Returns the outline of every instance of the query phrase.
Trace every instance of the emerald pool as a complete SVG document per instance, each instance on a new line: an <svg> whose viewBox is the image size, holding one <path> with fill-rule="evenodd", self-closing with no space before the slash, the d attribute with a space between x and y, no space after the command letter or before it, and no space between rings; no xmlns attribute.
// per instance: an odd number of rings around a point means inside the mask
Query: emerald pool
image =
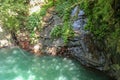
<svg viewBox="0 0 120 80"><path fill-rule="evenodd" d="M41 56L39 57L25 51L21 49L17 48L3 48L5 49L0 49L0 80L109 80L109 78L107 76L100 72L94 72L85 68L78 63L77 61L70 59L61 57L49 56Z"/></svg>

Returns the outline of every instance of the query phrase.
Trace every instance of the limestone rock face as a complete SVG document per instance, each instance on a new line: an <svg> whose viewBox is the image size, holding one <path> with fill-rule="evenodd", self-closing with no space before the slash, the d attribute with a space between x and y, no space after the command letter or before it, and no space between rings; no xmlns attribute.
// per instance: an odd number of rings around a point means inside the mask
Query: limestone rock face
<svg viewBox="0 0 120 80"><path fill-rule="evenodd" d="M71 19L73 22L72 27L73 25L73 29L75 32L75 37L71 40L69 41L68 45L71 45L68 48L68 53L66 54L70 54L78 60L84 65L89 66L87 67L92 67L100 70L104 70L105 62L105 57L103 53L104 52L99 51L97 48L96 44L95 44L93 39L92 41L92 35L88 32L90 31L87 31L84 29L86 24L87 24L87 18L85 16L85 12L82 10L77 6L72 10L71 15Z"/></svg>
<svg viewBox="0 0 120 80"><path fill-rule="evenodd" d="M46 14L43 18L43 21L42 22L46 24L41 26L43 27L43 28L41 32L40 33L40 43L42 44L42 48L41 49L42 53L44 53L48 54L53 55L53 56L57 54L61 46L64 46L63 40L61 38L53 40L52 39L50 35L51 30L57 25L60 25L62 23L62 19L61 21L60 17L57 16L55 11L55 7L52 7L48 9Z"/></svg>
<svg viewBox="0 0 120 80"><path fill-rule="evenodd" d="M45 27L43 29L40 34L41 38L40 39L40 43L42 44L42 48L41 49L42 53L44 53L54 55L70 55L81 62L82 64L86 66L95 68L100 70L104 70L105 61L105 57L103 53L104 52L102 52L98 50L97 49L96 44L95 44L93 39L92 41L92 36L89 32L89 31L84 30L85 26L87 23L87 18L85 16L85 12L82 10L77 6L71 11L71 17L70 21L71 19L73 29L75 33L75 37L69 40L70 41L66 44L65 45L63 39L60 38L52 40L50 34L51 31L54 26L58 25L62 25L62 20L61 18L56 15L58 14L54 14L54 8L52 8L48 9L48 12L46 15L47 16L47 14L51 15L48 17L47 18L47 20L42 19L44 20L42 21L47 23L46 24L50 22L52 23L50 24L49 24ZM52 15L52 19L51 17Z"/></svg>

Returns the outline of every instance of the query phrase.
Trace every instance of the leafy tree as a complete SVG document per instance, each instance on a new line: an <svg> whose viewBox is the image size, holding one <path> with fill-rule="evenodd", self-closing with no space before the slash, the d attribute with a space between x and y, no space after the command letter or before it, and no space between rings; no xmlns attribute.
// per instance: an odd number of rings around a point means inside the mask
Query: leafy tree
<svg viewBox="0 0 120 80"><path fill-rule="evenodd" d="M19 30L24 28L26 24L26 18L28 14L28 11L27 8L28 10L27 6L29 2L28 0L0 0L0 16L1 16L0 20L1 20L4 27L2 28L4 28L9 32L11 33L13 38L16 40L17 38L16 39L16 34Z"/></svg>

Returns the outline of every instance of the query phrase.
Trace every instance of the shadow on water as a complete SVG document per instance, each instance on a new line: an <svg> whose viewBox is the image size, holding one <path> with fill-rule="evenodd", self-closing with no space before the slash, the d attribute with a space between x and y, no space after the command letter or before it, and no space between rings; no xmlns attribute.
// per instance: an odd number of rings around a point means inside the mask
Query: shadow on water
<svg viewBox="0 0 120 80"><path fill-rule="evenodd" d="M0 80L110 80L109 77L108 77L102 73L98 72L94 72L91 70L89 70L80 65L77 61L71 59L59 57L47 56L40 56L42 57L35 56L25 51L18 48L14 48L10 49L4 48L6 49L0 49Z"/></svg>

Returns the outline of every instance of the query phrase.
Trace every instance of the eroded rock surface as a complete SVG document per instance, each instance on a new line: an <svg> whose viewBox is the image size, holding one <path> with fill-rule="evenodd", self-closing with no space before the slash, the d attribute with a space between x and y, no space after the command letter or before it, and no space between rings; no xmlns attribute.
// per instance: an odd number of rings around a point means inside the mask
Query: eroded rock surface
<svg viewBox="0 0 120 80"><path fill-rule="evenodd" d="M90 67L93 67L100 70L104 70L105 61L105 57L101 51L100 53L97 49L96 45L94 43L94 39L92 42L92 35L88 32L90 31L87 31L84 29L86 24L87 24L87 18L85 16L85 12L82 10L78 8L80 7L76 6L72 11L71 18L73 21L73 30L75 31L75 35L74 39L71 40L68 45L72 45L68 48L68 54L72 54L73 56L74 57L79 60L82 64ZM73 18L75 17L77 16L77 18Z"/></svg>
<svg viewBox="0 0 120 80"><path fill-rule="evenodd" d="M43 23L44 22L48 25L43 25L44 28L43 29L40 34L41 38L40 37L40 42L42 45L41 50L43 53L55 55L70 55L78 60L84 65L89 66L87 67L92 67L100 70L104 70L105 58L105 57L102 52L98 51L96 45L95 46L93 39L92 41L92 36L89 32L89 31L84 30L85 26L87 23L87 18L85 16L85 12L82 10L77 6L72 10L71 15L71 20L73 29L75 33L75 37L74 38L69 40L68 44L64 44L64 43L63 39L60 38L52 40L50 34L51 30L56 26L54 25L62 25L62 19L55 14L54 8L48 9L47 13L44 18L45 18L47 19L43 19ZM49 13L50 16L46 18ZM51 24L48 24L49 23Z"/></svg>
<svg viewBox="0 0 120 80"><path fill-rule="evenodd" d="M43 52L41 53L51 54L52 55L56 55L59 50L61 46L64 46L63 40L61 38L59 39L53 40L50 35L51 30L56 26L54 25L61 25L62 23L62 19L61 21L60 17L57 16L55 11L55 7L52 7L48 9L46 15L44 16L42 22L45 24L42 24L43 29L42 30L40 34L40 43L42 46L40 50Z"/></svg>

